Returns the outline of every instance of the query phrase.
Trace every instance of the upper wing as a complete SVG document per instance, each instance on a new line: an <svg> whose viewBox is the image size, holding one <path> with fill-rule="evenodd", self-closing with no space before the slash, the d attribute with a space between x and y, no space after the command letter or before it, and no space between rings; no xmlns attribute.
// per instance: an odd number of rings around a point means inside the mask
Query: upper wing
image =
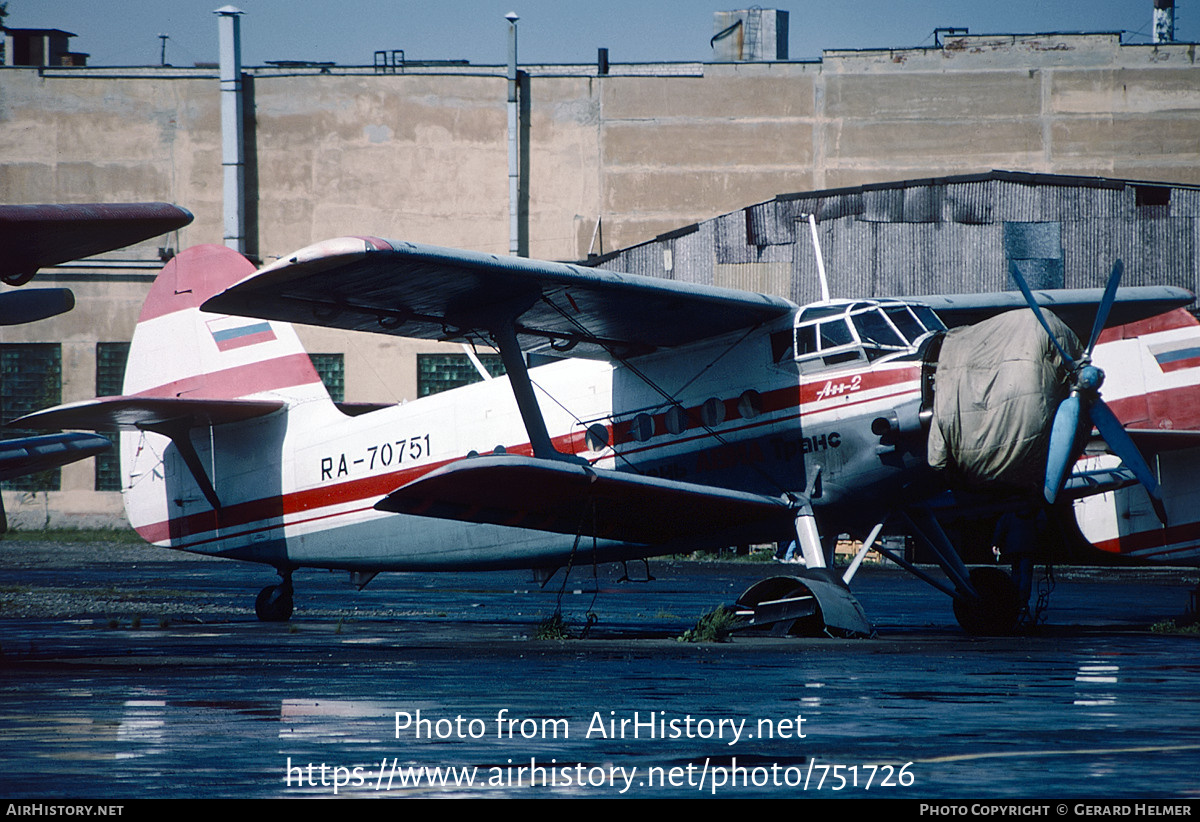
<svg viewBox="0 0 1200 822"><path fill-rule="evenodd" d="M38 269L119 248L187 225L193 218L189 211L167 203L131 203L119 204L0 205L0 279L13 286L28 281Z"/></svg>
<svg viewBox="0 0 1200 822"><path fill-rule="evenodd" d="M947 326L952 327L973 324L1005 311L1026 308L1027 304L1019 291L989 293L918 296L911 299L932 307ZM1181 288L1165 286L1121 287L1106 322L1106 328L1148 318L1193 303L1194 295ZM1050 309L1082 339L1087 339L1105 289L1061 289L1034 291L1033 295L1041 307Z"/></svg>
<svg viewBox="0 0 1200 822"><path fill-rule="evenodd" d="M573 265L368 238L340 238L313 245L268 266L201 306L206 311L427 339L458 340L487 333L513 321L523 350L546 348L579 356L629 356L693 342L792 315L797 306L786 299L741 291L638 276Z"/></svg>

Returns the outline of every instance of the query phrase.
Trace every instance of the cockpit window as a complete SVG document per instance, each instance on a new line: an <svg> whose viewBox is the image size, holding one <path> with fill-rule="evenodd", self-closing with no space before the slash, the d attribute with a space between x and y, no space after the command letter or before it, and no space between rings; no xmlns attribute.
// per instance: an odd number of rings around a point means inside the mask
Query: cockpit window
<svg viewBox="0 0 1200 822"><path fill-rule="evenodd" d="M814 353L818 351L816 340L816 325L809 325L803 326L796 330L796 350L797 356L800 356Z"/></svg>
<svg viewBox="0 0 1200 822"><path fill-rule="evenodd" d="M902 348L908 346L908 341L902 338L895 329L887 320L882 311L874 310L854 315L853 319L863 345L884 348Z"/></svg>
<svg viewBox="0 0 1200 822"><path fill-rule="evenodd" d="M845 321L841 319L835 321L820 323L820 346L823 351L840 346L853 343L854 339Z"/></svg>
<svg viewBox="0 0 1200 822"><path fill-rule="evenodd" d="M884 309L887 316L900 332L911 343L924 334L926 330L905 305L888 307Z"/></svg>
<svg viewBox="0 0 1200 822"><path fill-rule="evenodd" d="M932 310L925 306L892 300L865 301L821 304L807 307L797 315L794 330L794 357L804 371L820 370L835 366L915 352L920 341L932 331L944 331L945 327ZM777 363L783 346L772 344Z"/></svg>
<svg viewBox="0 0 1200 822"><path fill-rule="evenodd" d="M947 331L946 327L938 317L934 311L927 306L919 304L913 304L910 306L925 328L931 331Z"/></svg>

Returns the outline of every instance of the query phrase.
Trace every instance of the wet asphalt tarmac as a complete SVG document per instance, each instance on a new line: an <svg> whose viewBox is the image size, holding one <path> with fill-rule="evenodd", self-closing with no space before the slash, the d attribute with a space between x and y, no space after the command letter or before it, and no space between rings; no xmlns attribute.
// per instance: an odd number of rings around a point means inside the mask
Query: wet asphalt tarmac
<svg viewBox="0 0 1200 822"><path fill-rule="evenodd" d="M879 635L869 640L734 638L732 642L692 644L676 640L704 613L781 568L766 564L651 562L655 581L619 582L620 568L576 569L564 589L559 575L541 589L524 573L382 575L358 592L341 573L296 572L296 614L290 624L260 624L253 616L253 595L276 578L268 569L135 547L24 542L8 539L0 545L0 787L8 799L347 796L689 797L848 796L944 799L1160 799L1200 797L1200 637L1148 631L1150 624L1182 615L1196 570L1058 570L1045 624L1028 636L973 639L960 633L946 597L900 571L866 566L854 586ZM538 626L560 604L573 639L534 639ZM598 619L581 639L590 611Z"/></svg>

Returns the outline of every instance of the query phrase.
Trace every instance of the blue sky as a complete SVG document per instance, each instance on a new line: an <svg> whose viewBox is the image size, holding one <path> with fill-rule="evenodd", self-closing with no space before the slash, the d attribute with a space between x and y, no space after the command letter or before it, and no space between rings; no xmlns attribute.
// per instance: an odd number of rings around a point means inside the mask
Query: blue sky
<svg viewBox="0 0 1200 822"><path fill-rule="evenodd" d="M598 47L608 47L613 62L710 60L713 11L757 5L694 0L430 0L340 0L337 4L307 0L234 0L243 11L243 59L246 66L293 59L333 61L343 65L370 64L376 49L404 49L409 59L467 59L476 64L502 64L506 59L506 11L520 14L520 58L523 63L592 63ZM1126 42L1149 42L1153 0L795 0L762 6L790 11L790 50L792 59L818 58L823 49L907 47L931 44L934 27L967 27L973 34L1075 31L1126 31ZM167 61L180 66L217 59L216 8L227 4L221 0L8 0L8 26L58 28L74 32L73 49L91 54L91 65L158 65L161 34L168 34ZM1176 0L1176 39L1200 41L1200 0Z"/></svg>

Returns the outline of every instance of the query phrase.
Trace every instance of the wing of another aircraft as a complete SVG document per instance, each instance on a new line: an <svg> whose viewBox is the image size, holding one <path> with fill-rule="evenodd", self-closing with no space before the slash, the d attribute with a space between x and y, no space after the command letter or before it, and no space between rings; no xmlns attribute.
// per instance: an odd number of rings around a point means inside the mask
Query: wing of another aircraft
<svg viewBox="0 0 1200 822"><path fill-rule="evenodd" d="M588 536L637 544L681 544L701 538L725 545L722 537L732 532L745 536L748 527L760 526L763 540L773 540L790 531L795 514L781 499L756 494L515 455L493 455L452 462L394 491L374 507L391 512Z"/></svg>
<svg viewBox="0 0 1200 822"><path fill-rule="evenodd" d="M92 434L68 433L24 438L0 441L0 481L6 480L57 467L108 451L112 445L106 438Z"/></svg>
<svg viewBox="0 0 1200 822"><path fill-rule="evenodd" d="M165 203L127 203L123 204L72 204L0 205L0 279L11 285L21 285L32 277L38 269L119 248L187 225L194 218L187 210Z"/></svg>
<svg viewBox="0 0 1200 822"><path fill-rule="evenodd" d="M910 299L931 307L948 327L971 325L1005 311L1028 308L1028 304L1020 291L989 293L917 296ZM1196 297L1184 289L1166 286L1120 287L1104 327L1111 327L1145 319L1192 303ZM1031 292L1040 307L1050 309L1082 339L1087 339L1103 294L1103 289L1058 289Z"/></svg>
<svg viewBox="0 0 1200 822"><path fill-rule="evenodd" d="M0 325L18 325L52 317L71 310L75 303L73 294L69 289L61 288L46 289L32 288L19 291L6 291L0 295Z"/></svg>
<svg viewBox="0 0 1200 822"><path fill-rule="evenodd" d="M710 338L791 315L798 306L782 298L729 289L643 277L587 267L370 238L340 238L313 245L268 266L202 305L206 311L426 339L460 340L513 323L523 350L546 348L576 356L630 356Z"/></svg>
<svg viewBox="0 0 1200 822"><path fill-rule="evenodd" d="M58 467L108 451L112 447L108 439L93 434L77 433L62 433L0 441L0 482ZM8 531L8 523L2 500L0 500L0 535Z"/></svg>

